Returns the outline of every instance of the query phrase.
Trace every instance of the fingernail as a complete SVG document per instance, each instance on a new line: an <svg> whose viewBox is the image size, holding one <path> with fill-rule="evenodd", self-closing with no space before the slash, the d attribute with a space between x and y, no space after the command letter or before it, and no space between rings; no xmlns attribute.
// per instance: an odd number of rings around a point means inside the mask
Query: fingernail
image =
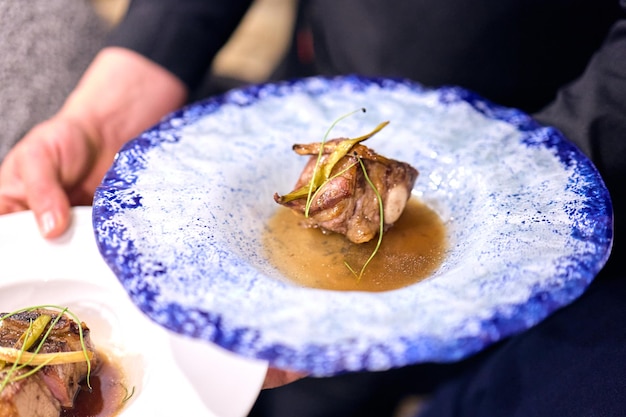
<svg viewBox="0 0 626 417"><path fill-rule="evenodd" d="M41 232L44 236L48 236L53 229L55 228L56 222L54 214L51 212L46 212L41 215L39 222L39 227Z"/></svg>

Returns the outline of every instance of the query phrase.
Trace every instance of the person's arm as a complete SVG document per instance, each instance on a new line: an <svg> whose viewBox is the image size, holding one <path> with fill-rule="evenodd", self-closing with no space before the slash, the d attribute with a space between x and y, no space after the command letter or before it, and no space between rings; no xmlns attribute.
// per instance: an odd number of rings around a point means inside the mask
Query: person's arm
<svg viewBox="0 0 626 417"><path fill-rule="evenodd" d="M169 72L135 52L120 48L107 48L99 53L61 109L55 116L33 128L9 153L0 169L0 214L27 209L33 210L44 236L55 237L65 231L69 223L69 205L91 204L93 193L121 145L158 121L163 115L184 103L187 90L180 80Z"/></svg>
<svg viewBox="0 0 626 417"><path fill-rule="evenodd" d="M244 14L251 0L235 0L227 2L216 0L133 0L126 16L111 37L107 47L99 53L59 112L50 119L34 127L8 154L0 167L0 214L29 209L33 210L44 237L57 237L68 228L71 205L91 204L94 191L122 144L157 122L163 116L184 104L191 89L202 81L213 57L228 38Z"/></svg>

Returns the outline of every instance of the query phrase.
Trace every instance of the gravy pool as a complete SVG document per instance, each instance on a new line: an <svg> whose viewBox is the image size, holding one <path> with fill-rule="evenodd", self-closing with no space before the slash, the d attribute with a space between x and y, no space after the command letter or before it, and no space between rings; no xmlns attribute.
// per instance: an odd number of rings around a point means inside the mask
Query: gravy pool
<svg viewBox="0 0 626 417"><path fill-rule="evenodd" d="M353 244L342 235L322 233L319 229L307 229L298 225L301 217L288 208L279 207L269 222L263 237L263 246L270 261L285 277L302 286L324 289L347 291L351 290L376 292L397 289L420 281L429 276L443 261L447 247L445 225L435 212L417 199L411 198L399 220L384 234L380 248L359 280L346 266L344 260L358 273L375 248L378 238L363 244Z"/></svg>

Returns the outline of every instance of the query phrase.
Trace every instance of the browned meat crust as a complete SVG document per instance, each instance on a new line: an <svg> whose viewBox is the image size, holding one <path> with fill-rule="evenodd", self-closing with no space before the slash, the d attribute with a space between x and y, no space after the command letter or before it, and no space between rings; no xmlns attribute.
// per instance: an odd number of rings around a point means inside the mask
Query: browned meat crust
<svg viewBox="0 0 626 417"><path fill-rule="evenodd" d="M88 370L87 361L58 365L47 365L34 374L26 378L11 382L0 392L0 417L59 417L61 407L71 408L81 383L86 377ZM79 327L82 326L83 338L87 350L94 354L90 368L95 369L97 362L97 357L90 338L89 330L84 323L79 324L66 315L62 315L51 331L38 353L74 352L82 350ZM42 314L50 315L53 319L61 313L56 311L40 309L17 314L9 317L0 322L0 346L17 348L21 346L19 340L29 327L29 323ZM0 381L4 381L11 365L7 364L0 374ZM30 368L20 369L19 374L27 372ZM15 380L15 372L10 379Z"/></svg>
<svg viewBox="0 0 626 417"><path fill-rule="evenodd" d="M383 208L384 231L392 226L404 209L419 172L408 164L381 156L371 149L359 143L354 145L347 154L336 163L327 182L315 194L310 205L308 215L301 224L306 227L316 227L326 231L341 233L354 243L364 243L375 237L380 229L380 209L376 193L368 183L359 161L363 162L367 175L382 198ZM318 161L320 143L298 144L293 147L294 151L301 155L312 155L295 185L294 190L301 189L309 184ZM290 208L304 215L307 197L289 200L275 193L274 198L276 202ZM341 138L328 141L324 145L321 164L323 164L340 143L348 139Z"/></svg>

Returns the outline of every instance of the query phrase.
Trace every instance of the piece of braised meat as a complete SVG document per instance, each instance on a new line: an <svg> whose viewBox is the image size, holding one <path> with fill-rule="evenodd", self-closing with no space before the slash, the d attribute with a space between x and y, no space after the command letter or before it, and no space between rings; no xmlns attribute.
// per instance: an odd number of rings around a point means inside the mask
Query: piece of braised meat
<svg viewBox="0 0 626 417"><path fill-rule="evenodd" d="M10 374L10 380L0 392L0 417L59 417L61 408L71 408L81 383L87 377L88 367L86 360L77 362L54 365L46 365L37 372L23 379L15 377L29 371L28 366ZM92 354L91 369L96 369L97 358L88 327L83 323L77 323L64 313L53 327L38 353L82 352L79 328L81 325L86 349ZM29 324L42 314L51 315L52 321L61 313L53 310L38 309L13 315L0 321L0 346L5 347L16 348L20 346L20 337L28 330ZM0 382L5 381L13 364L6 363L0 372ZM39 340L30 348L31 352L39 344Z"/></svg>
<svg viewBox="0 0 626 417"><path fill-rule="evenodd" d="M48 387L37 374L7 384L0 394L0 417L59 417L61 413L61 408L60 403L52 394ZM11 374L12 378L25 374L29 369L22 369ZM7 376L9 371L6 366L3 371L0 371L0 380L4 380Z"/></svg>
<svg viewBox="0 0 626 417"><path fill-rule="evenodd" d="M355 243L364 243L374 238L380 230L380 208L376 193L366 179L365 172L382 198L384 230L392 226L404 210L419 172L409 164L381 156L369 148L359 143L368 138L384 127L385 123L370 134L356 139L341 138L330 140L323 144L322 158L318 161L321 143L297 144L293 146L294 151L301 155L312 155L300 176L292 193L281 196L275 193L274 198L276 202L303 214L307 211L308 190L314 175L319 176L320 170L328 169L324 181L317 180L320 189L314 187L307 215L301 223L306 227L313 227L342 234ZM363 162L364 171L359 161Z"/></svg>

